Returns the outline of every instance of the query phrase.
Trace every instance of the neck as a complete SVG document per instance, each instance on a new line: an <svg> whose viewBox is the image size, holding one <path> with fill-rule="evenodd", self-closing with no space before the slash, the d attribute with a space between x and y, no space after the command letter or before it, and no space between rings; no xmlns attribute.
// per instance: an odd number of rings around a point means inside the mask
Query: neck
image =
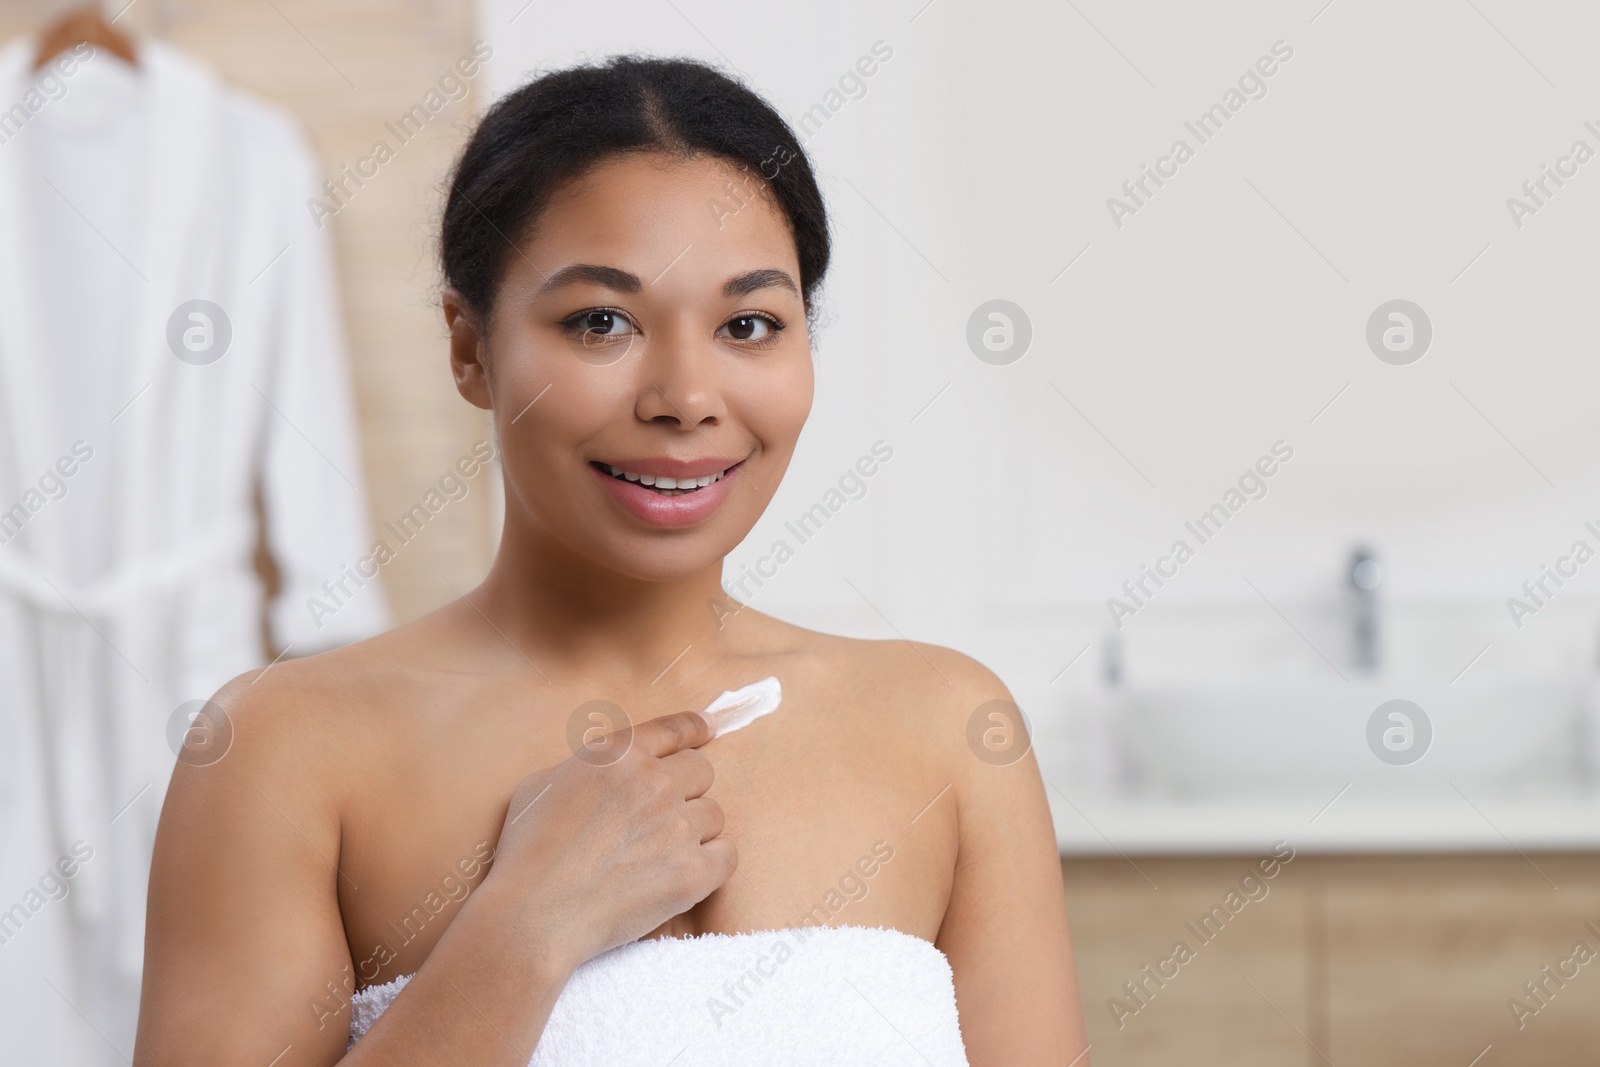
<svg viewBox="0 0 1600 1067"><path fill-rule="evenodd" d="M534 523L519 523L509 509L499 550L485 581L467 599L547 680L559 684L572 677L609 678L623 685L643 687L680 678L711 656L727 653L731 633L722 620L736 607L721 587L722 559L695 573L667 580L643 579L611 570L575 552Z"/></svg>

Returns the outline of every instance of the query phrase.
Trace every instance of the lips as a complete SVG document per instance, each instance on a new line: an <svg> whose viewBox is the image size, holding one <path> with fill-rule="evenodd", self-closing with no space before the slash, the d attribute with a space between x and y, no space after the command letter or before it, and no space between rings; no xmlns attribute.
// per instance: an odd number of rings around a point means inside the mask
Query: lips
<svg viewBox="0 0 1600 1067"><path fill-rule="evenodd" d="M744 461L728 465L724 458L695 461L648 459L625 460L615 463L592 461L590 466L607 490L630 514L649 525L666 528L690 526L703 521L716 511L731 491L731 475Z"/></svg>

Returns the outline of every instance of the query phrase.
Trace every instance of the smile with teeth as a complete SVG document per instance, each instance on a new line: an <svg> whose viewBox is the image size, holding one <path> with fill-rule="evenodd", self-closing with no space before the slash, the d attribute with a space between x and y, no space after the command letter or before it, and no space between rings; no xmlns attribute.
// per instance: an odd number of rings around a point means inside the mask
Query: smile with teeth
<svg viewBox="0 0 1600 1067"><path fill-rule="evenodd" d="M613 477L642 484L665 496L675 496L693 492L722 478L726 470L696 478L675 478L630 472L608 464L597 464Z"/></svg>

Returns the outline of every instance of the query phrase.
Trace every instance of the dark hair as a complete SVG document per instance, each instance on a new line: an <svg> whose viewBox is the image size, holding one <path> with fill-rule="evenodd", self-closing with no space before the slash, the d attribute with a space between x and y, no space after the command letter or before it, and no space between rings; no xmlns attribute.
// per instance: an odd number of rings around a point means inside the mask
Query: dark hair
<svg viewBox="0 0 1600 1067"><path fill-rule="evenodd" d="M620 55L544 74L497 101L484 116L455 166L442 221L441 256L444 277L485 322L490 314L514 241L525 239L556 190L610 156L633 152L660 152L682 158L711 156L742 165L764 180L787 218L797 250L802 294L809 317L813 294L829 265L830 241L824 204L808 161L785 120L760 97L737 80L699 61Z"/></svg>

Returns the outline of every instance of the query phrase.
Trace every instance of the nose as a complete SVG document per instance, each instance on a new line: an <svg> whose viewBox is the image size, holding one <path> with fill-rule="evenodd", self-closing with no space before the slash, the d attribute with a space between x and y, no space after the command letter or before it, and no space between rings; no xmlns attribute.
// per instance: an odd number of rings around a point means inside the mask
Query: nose
<svg viewBox="0 0 1600 1067"><path fill-rule="evenodd" d="M647 422L668 421L684 430L717 424L724 416L725 409L718 376L717 353L712 343L689 336L687 329L659 330L647 343L643 358L638 362L640 376L636 405L637 417Z"/></svg>

